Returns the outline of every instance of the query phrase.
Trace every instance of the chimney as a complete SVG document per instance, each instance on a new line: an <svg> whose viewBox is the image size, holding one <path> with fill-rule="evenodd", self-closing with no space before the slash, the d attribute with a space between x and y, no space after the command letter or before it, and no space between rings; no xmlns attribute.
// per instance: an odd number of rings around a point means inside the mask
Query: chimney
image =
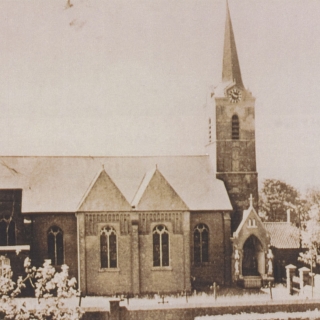
<svg viewBox="0 0 320 320"><path fill-rule="evenodd" d="M291 223L290 210L292 209L288 208L290 209L287 209L287 223Z"/></svg>

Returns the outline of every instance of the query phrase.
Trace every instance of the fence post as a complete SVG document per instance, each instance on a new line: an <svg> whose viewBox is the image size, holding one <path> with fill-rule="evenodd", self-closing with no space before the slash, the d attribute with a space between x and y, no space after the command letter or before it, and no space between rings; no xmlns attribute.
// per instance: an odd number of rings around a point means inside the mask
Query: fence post
<svg viewBox="0 0 320 320"><path fill-rule="evenodd" d="M110 316L109 320L120 320L120 299L115 299L117 300L111 300L109 301L110 305Z"/></svg>
<svg viewBox="0 0 320 320"><path fill-rule="evenodd" d="M268 283L268 284L270 292L270 296L271 300L273 300L272 291L272 284L270 280Z"/></svg>
<svg viewBox="0 0 320 320"><path fill-rule="evenodd" d="M307 281L308 281L310 269L306 267L304 267L297 269L299 270L300 286L300 292L303 292L304 287Z"/></svg>
<svg viewBox="0 0 320 320"><path fill-rule="evenodd" d="M286 269L286 273L287 291L289 295L292 295L293 293L293 286L292 279L295 273L295 271L297 267L291 264L285 267Z"/></svg>

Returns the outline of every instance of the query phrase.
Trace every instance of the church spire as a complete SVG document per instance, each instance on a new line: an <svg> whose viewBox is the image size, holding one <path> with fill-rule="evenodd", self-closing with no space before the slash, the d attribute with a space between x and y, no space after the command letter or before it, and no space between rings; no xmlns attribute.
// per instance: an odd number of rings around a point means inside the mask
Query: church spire
<svg viewBox="0 0 320 320"><path fill-rule="evenodd" d="M226 6L227 11L226 20L225 31L224 46L223 61L222 80L223 82L234 81L239 87L243 87L243 85L240 68L236 47L233 30L228 3L227 0Z"/></svg>

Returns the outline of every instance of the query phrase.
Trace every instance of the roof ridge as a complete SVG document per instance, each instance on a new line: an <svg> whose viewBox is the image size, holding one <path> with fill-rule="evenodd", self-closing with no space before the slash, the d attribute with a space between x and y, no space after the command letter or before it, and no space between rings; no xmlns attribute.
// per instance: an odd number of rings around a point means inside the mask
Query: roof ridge
<svg viewBox="0 0 320 320"><path fill-rule="evenodd" d="M157 170L157 169L156 165L155 167L146 171L143 177L135 194L131 202L131 206L133 207L137 207L140 202L143 195L152 178Z"/></svg>
<svg viewBox="0 0 320 320"><path fill-rule="evenodd" d="M196 155L127 155L123 156L109 155L104 156L102 155L97 156L89 155L0 155L0 158L94 158L92 159L99 158L166 158L179 157L183 158L192 157L209 157L209 155L207 154L200 154Z"/></svg>
<svg viewBox="0 0 320 320"><path fill-rule="evenodd" d="M283 221L278 221L280 222L275 221L267 222L266 221L262 223L269 224L281 224L279 223L284 224L293 224L291 222Z"/></svg>

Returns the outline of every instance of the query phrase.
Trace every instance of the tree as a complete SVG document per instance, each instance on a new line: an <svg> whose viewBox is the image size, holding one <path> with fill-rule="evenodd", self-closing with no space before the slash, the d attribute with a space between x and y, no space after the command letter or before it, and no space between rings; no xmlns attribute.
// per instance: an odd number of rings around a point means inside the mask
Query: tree
<svg viewBox="0 0 320 320"><path fill-rule="evenodd" d="M301 232L301 236L302 246L308 250L300 253L299 261L302 261L310 266L311 273L310 273L312 281L312 297L313 295L313 285L314 269L317 265L320 246L320 208L319 204L313 204L308 211L308 219L305 223L304 228Z"/></svg>
<svg viewBox="0 0 320 320"><path fill-rule="evenodd" d="M302 226L301 239L303 247L307 249L307 252L300 254L300 260L310 265L311 269L316 267L319 254L320 254L320 189L315 187L307 190L306 195L305 210L307 213L306 218Z"/></svg>
<svg viewBox="0 0 320 320"><path fill-rule="evenodd" d="M291 222L295 223L298 226L300 226L300 222L305 219L305 200L301 199L298 190L292 186L280 180L274 179L266 179L263 184L259 197L259 214L263 220L268 221L287 221L287 211L290 210Z"/></svg>

